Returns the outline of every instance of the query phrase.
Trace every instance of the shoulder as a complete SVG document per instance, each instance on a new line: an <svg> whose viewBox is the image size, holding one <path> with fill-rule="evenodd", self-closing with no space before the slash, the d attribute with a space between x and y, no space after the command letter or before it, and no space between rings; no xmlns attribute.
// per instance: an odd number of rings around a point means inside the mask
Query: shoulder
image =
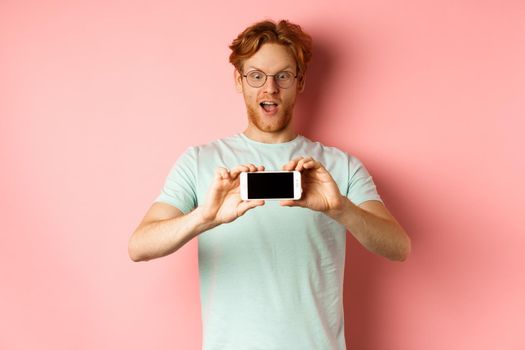
<svg viewBox="0 0 525 350"><path fill-rule="evenodd" d="M231 147L236 145L240 143L242 140L239 134L234 134L236 135L233 135L214 140L207 143L202 144L192 147L199 151L213 150L220 149L226 147Z"/></svg>
<svg viewBox="0 0 525 350"><path fill-rule="evenodd" d="M326 145L318 141L313 141L305 137L303 137L309 151L310 155L318 160L330 170L337 169L346 168L350 176L363 169L364 166L361 160L354 154L335 146Z"/></svg>
<svg viewBox="0 0 525 350"><path fill-rule="evenodd" d="M187 148L186 152L195 154L197 156L207 154L220 152L221 150L236 147L241 141L239 134L235 134L230 136L214 140L207 143L199 144L192 146Z"/></svg>
<svg viewBox="0 0 525 350"><path fill-rule="evenodd" d="M342 161L340 160L350 161L350 159L354 157L348 152L337 147L324 144L319 141L313 141L303 136L303 141L307 148L312 154L312 156L320 158L324 158L328 160L332 159L336 161Z"/></svg>

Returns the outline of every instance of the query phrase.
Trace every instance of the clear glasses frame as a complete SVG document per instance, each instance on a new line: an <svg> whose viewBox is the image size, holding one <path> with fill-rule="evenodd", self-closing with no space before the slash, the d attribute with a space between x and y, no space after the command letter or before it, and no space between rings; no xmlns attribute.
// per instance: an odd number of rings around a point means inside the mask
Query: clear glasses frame
<svg viewBox="0 0 525 350"><path fill-rule="evenodd" d="M288 88L292 86L294 81L298 76L288 71L282 71L275 74L267 74L259 70L253 70L243 74L241 73L242 77L246 78L247 83L252 87L257 88L263 87L269 77L273 77L279 87L284 89ZM260 78L257 77L259 74Z"/></svg>

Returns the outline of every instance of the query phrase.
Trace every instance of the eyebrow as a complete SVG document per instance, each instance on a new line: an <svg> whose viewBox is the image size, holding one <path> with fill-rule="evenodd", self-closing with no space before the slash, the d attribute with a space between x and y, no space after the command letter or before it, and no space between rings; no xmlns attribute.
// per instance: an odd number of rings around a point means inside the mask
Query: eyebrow
<svg viewBox="0 0 525 350"><path fill-rule="evenodd" d="M245 68L248 70L251 68L255 69L256 70L263 71L263 70L255 66L252 66L250 65ZM291 69L292 67L289 65L288 65L283 68L277 71L279 72L283 71L287 69Z"/></svg>

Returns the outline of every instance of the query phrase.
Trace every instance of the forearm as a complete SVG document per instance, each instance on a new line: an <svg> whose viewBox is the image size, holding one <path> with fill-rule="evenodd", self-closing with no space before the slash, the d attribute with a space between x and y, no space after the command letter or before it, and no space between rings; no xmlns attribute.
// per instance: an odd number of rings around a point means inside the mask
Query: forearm
<svg viewBox="0 0 525 350"><path fill-rule="evenodd" d="M146 261L168 255L178 250L193 238L206 231L218 225L217 224L204 218L200 207L187 214L170 219L147 223L138 228L131 237L129 243L129 255L133 261Z"/></svg>
<svg viewBox="0 0 525 350"><path fill-rule="evenodd" d="M341 209L326 214L342 224L365 248L372 252L385 257L391 260L404 261L407 257L410 251L410 239L402 227L393 219L384 218L373 214L355 205L347 198L343 196L343 203Z"/></svg>

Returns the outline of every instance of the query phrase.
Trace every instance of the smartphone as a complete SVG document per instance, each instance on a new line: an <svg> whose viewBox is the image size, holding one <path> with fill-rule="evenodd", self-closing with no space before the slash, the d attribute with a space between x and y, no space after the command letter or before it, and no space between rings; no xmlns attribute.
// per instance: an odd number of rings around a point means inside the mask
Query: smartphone
<svg viewBox="0 0 525 350"><path fill-rule="evenodd" d="M297 200L301 198L302 191L301 182L301 173L297 171L263 171L261 172L242 172L240 175L240 191L242 200Z"/></svg>

